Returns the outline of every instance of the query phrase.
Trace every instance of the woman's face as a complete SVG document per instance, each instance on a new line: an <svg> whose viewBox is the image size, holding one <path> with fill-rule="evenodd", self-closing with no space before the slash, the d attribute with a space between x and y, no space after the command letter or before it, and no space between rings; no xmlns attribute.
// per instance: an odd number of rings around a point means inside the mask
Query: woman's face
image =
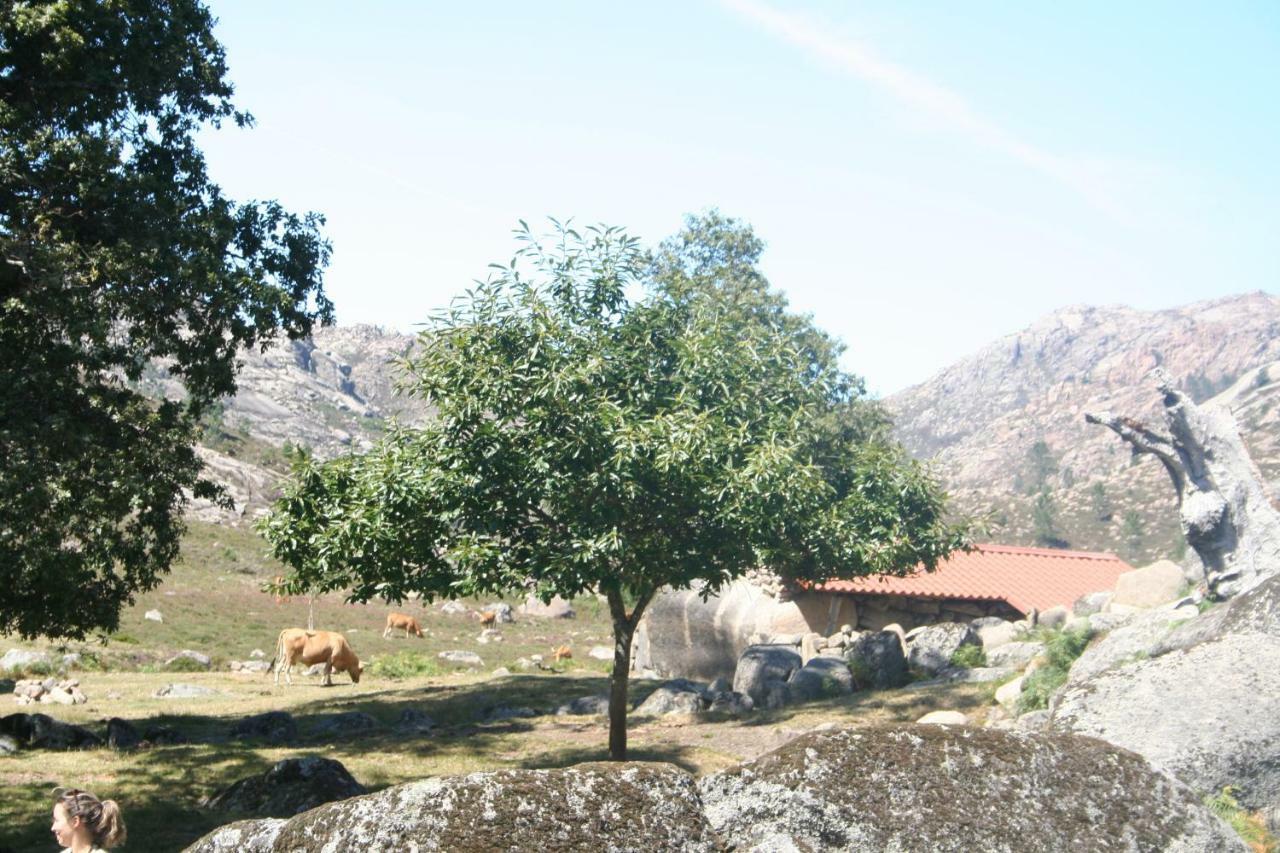
<svg viewBox="0 0 1280 853"><path fill-rule="evenodd" d="M54 834L58 844L65 848L72 845L73 834L80 824L80 818L69 818L65 806L59 802L53 809L53 818L51 830Z"/></svg>

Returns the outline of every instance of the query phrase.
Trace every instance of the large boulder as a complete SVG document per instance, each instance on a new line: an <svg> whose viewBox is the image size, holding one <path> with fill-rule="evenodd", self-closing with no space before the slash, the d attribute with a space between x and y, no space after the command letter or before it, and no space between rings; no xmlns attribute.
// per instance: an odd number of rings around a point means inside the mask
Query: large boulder
<svg viewBox="0 0 1280 853"><path fill-rule="evenodd" d="M812 631L797 602L781 601L750 581L738 580L705 599L701 590L663 590L647 607L633 642L635 653L634 667L638 670L651 670L661 677L686 677L708 682L718 677L733 678L737 661L746 648L761 639L773 640L782 635L804 635Z"/></svg>
<svg viewBox="0 0 1280 853"><path fill-rule="evenodd" d="M1177 599L1186 584L1183 570L1170 560L1162 560L1150 565L1123 573L1118 577L1114 595L1108 607L1119 610L1126 607L1146 609L1155 607Z"/></svg>
<svg viewBox="0 0 1280 853"><path fill-rule="evenodd" d="M41 713L30 714L16 713L0 718L0 735L9 735L21 748L65 750L100 747L103 739L81 726L64 723Z"/></svg>
<svg viewBox="0 0 1280 853"><path fill-rule="evenodd" d="M808 701L853 693L853 677L848 665L843 659L830 657L815 657L791 675L788 685L792 701Z"/></svg>
<svg viewBox="0 0 1280 853"><path fill-rule="evenodd" d="M713 828L738 851L998 851L1028 853L1039 851L1246 851L1245 845L1184 784L1154 769L1139 756L1093 739L1066 735L1049 736L939 725L899 725L890 727L812 732L743 765L705 777L699 784L705 812Z"/></svg>
<svg viewBox="0 0 1280 853"><path fill-rule="evenodd" d="M923 626L912 631L907 636L907 661L910 668L928 675L933 675L949 665L952 657L961 647L968 645L981 646L982 643L978 635L968 623L940 623L933 625Z"/></svg>
<svg viewBox="0 0 1280 853"><path fill-rule="evenodd" d="M33 651L13 648L7 651L0 659L0 670L4 671L21 670L32 668L41 668L47 670L53 669L55 664L51 655L42 651Z"/></svg>
<svg viewBox="0 0 1280 853"><path fill-rule="evenodd" d="M281 760L265 773L236 781L226 788L204 799L201 804L210 810L279 817L289 817L330 802L364 794L367 790L354 779L339 761L315 756Z"/></svg>
<svg viewBox="0 0 1280 853"><path fill-rule="evenodd" d="M574 618L575 613L570 602L560 597L555 597L545 604L534 595L529 595L519 609L521 615L542 618Z"/></svg>
<svg viewBox="0 0 1280 853"><path fill-rule="evenodd" d="M909 680L907 663L901 635L894 631L885 630L858 635L846 648L845 657L857 686L878 689L884 689L902 686Z"/></svg>
<svg viewBox="0 0 1280 853"><path fill-rule="evenodd" d="M1111 662L1108 668L1080 667L1083 656L1073 668L1067 683L1053 701L1051 724L1055 730L1094 735L1138 753L1207 794L1231 784L1239 801L1252 811L1280 807L1280 686L1274 674L1280 671L1280 577L1274 576L1226 604L1171 629L1166 621L1163 632L1139 651Z"/></svg>
<svg viewBox="0 0 1280 853"><path fill-rule="evenodd" d="M701 811L696 783L689 774L671 765L651 763L599 763L552 770L510 770L426 779L397 786L372 794L322 806L283 822L249 821L214 831L187 848L187 853L210 853L233 850L232 833L245 851L325 850L334 853L362 853L374 850L526 850L684 851L690 853L719 850L720 846Z"/></svg>
<svg viewBox="0 0 1280 853"><path fill-rule="evenodd" d="M764 705L767 695L779 684L785 684L794 672L802 667L801 655L792 646L776 645L755 645L745 649L739 659L733 677L733 691L750 696L756 706Z"/></svg>

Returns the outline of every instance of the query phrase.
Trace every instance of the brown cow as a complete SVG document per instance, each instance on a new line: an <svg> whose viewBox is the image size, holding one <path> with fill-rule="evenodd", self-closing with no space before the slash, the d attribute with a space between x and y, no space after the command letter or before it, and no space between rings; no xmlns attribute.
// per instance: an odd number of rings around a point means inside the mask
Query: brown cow
<svg viewBox="0 0 1280 853"><path fill-rule="evenodd" d="M291 684L290 670L294 664L312 665L324 662L324 686L332 686L332 672L348 672L354 684L359 682L363 667L344 636L337 632L289 628L281 631L277 642L276 655L272 662L275 673L275 684L279 684L280 669L284 670L287 684Z"/></svg>
<svg viewBox="0 0 1280 853"><path fill-rule="evenodd" d="M407 640L410 632L419 637L425 636L417 619L409 615L391 612L387 617L383 638L387 638L389 633L396 629L403 629Z"/></svg>
<svg viewBox="0 0 1280 853"><path fill-rule="evenodd" d="M559 663L562 659L570 659L573 657L571 648L567 645L562 645L558 647L553 647L553 658L555 663Z"/></svg>
<svg viewBox="0 0 1280 853"><path fill-rule="evenodd" d="M495 627L497 620L497 612L493 610L487 610L483 611L472 611L480 623L482 627Z"/></svg>

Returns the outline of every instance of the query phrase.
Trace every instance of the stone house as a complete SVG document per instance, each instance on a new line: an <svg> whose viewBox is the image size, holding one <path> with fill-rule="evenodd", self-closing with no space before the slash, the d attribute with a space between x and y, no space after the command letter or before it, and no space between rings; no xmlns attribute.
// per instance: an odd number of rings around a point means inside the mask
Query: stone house
<svg viewBox="0 0 1280 853"><path fill-rule="evenodd" d="M995 617L1011 620L1023 619L1032 609L1042 611L1059 604L1069 607L1084 594L1113 589L1119 576L1133 568L1114 554L983 544L966 553L955 553L931 573L919 572L902 578L881 576L790 587L765 571L746 577L705 598L700 589L663 592L650 604L633 643L635 669L652 671L662 676L707 679L732 676L739 654L749 645L762 642L796 642L808 632L829 636L846 624L857 630L878 630L893 622L908 630L921 625Z"/></svg>

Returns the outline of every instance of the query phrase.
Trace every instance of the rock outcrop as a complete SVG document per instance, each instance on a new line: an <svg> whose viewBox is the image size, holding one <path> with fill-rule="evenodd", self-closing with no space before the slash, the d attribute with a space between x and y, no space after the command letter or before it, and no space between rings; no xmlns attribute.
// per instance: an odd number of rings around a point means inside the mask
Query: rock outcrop
<svg viewBox="0 0 1280 853"><path fill-rule="evenodd" d="M1280 687L1274 674L1280 671L1280 577L1272 577L1257 587L1193 619L1172 625L1169 611L1153 611L1115 631L1087 651L1073 666L1068 682L1052 703L1051 726L1056 730L1095 736L1139 753L1202 792L1212 794L1231 784L1240 802L1252 810L1280 807Z"/></svg>

